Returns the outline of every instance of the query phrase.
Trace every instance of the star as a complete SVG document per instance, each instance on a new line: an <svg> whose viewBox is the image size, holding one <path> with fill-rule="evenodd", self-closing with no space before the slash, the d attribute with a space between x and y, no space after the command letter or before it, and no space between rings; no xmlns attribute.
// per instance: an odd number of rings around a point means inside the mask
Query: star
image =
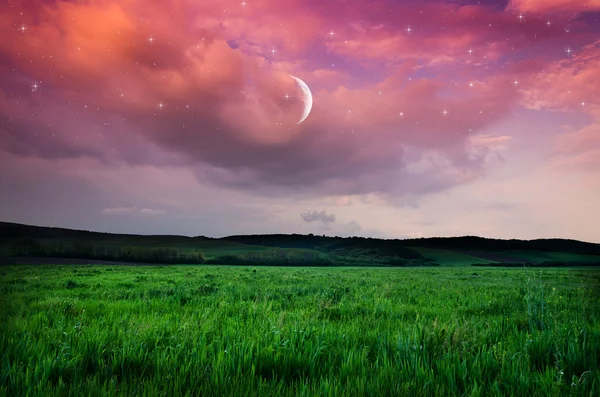
<svg viewBox="0 0 600 397"><path fill-rule="evenodd" d="M570 55L572 51L568 46L565 50L565 53L566 51L568 55Z"/></svg>
<svg viewBox="0 0 600 397"><path fill-rule="evenodd" d="M25 25L23 24L19 29L20 31L24 33L26 29Z"/></svg>
<svg viewBox="0 0 600 397"><path fill-rule="evenodd" d="M153 37L151 37L147 40L151 43L153 43L154 40Z"/></svg>
<svg viewBox="0 0 600 397"><path fill-rule="evenodd" d="M469 54L472 54L473 52L473 51L471 48L468 50Z"/></svg>
<svg viewBox="0 0 600 397"><path fill-rule="evenodd" d="M247 4L244 0L241 4L244 8Z"/></svg>
<svg viewBox="0 0 600 397"><path fill-rule="evenodd" d="M412 30L409 25L406 30L408 34L409 33L412 31Z"/></svg>
<svg viewBox="0 0 600 397"><path fill-rule="evenodd" d="M161 102L157 105L159 108L160 109L162 109L165 105Z"/></svg>
<svg viewBox="0 0 600 397"><path fill-rule="evenodd" d="M31 89L32 87L32 92L37 92L39 88L39 84L38 83L34 83L33 85L32 83Z"/></svg>

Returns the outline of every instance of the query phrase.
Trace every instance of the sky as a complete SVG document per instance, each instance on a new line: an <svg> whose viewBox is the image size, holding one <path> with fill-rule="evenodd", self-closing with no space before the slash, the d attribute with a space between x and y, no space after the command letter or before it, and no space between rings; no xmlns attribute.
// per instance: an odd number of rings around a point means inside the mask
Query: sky
<svg viewBox="0 0 600 397"><path fill-rule="evenodd" d="M600 243L600 0L294 0L7 0L0 7L0 221L110 232L220 236L239 234L292 233L393 238L476 235L494 238L569 238ZM312 91L313 107L306 120L299 124L304 107L303 93L291 75L303 80Z"/></svg>

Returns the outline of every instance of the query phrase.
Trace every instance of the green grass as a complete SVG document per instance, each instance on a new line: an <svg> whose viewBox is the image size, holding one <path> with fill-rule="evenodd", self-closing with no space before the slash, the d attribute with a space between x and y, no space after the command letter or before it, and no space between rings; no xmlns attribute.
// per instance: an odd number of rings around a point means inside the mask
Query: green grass
<svg viewBox="0 0 600 397"><path fill-rule="evenodd" d="M504 256L513 259L538 263L549 261L579 262L583 264L588 263L596 263L600 262L600 256L591 255L575 254L563 252L526 251L516 250L514 251L493 251L489 254L500 257Z"/></svg>
<svg viewBox="0 0 600 397"><path fill-rule="evenodd" d="M414 247L409 248L417 252L426 258L431 259L443 266L469 266L473 264L488 263L494 263L495 261L485 259L475 256L456 251L432 248Z"/></svg>
<svg viewBox="0 0 600 397"><path fill-rule="evenodd" d="M144 243L148 246L152 246L164 248L183 249L195 249L199 250L204 254L206 258L211 258L228 255L237 255L241 253L266 251L273 249L269 247L255 246L223 240L194 240L196 241L183 243L179 242L174 243L164 242L158 242L154 244Z"/></svg>
<svg viewBox="0 0 600 397"><path fill-rule="evenodd" d="M115 266L22 266L0 267L0 396L164 395L233 396L265 395L310 396L509 396L600 396L600 269L553 269L540 271L494 268L304 268L207 266L119 267Z"/></svg>

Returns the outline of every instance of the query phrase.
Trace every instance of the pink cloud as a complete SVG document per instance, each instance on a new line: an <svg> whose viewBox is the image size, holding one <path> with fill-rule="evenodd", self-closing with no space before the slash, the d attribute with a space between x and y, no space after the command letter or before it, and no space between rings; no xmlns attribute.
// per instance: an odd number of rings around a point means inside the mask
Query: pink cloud
<svg viewBox="0 0 600 397"><path fill-rule="evenodd" d="M500 154L508 149L513 138L509 136L474 135L470 137L469 144L467 150L472 157L477 158L486 158L490 154L495 155L495 158L501 160L505 159Z"/></svg>
<svg viewBox="0 0 600 397"><path fill-rule="evenodd" d="M543 70L543 72L535 74L528 88L524 91L523 104L528 107L536 109L571 110L590 112L600 105L597 94L600 90L600 40L582 47L579 51L574 51L572 56L559 61Z"/></svg>
<svg viewBox="0 0 600 397"><path fill-rule="evenodd" d="M600 40L582 47L570 57L560 61L548 68L542 73L537 74L525 91L522 100L524 105L533 109L559 111L581 115L580 119L586 123L583 127L569 127L560 135L554 139L554 153L550 164L551 168L565 171L577 169L596 173L600 170L598 158L600 151L600 100L597 93L600 92Z"/></svg>
<svg viewBox="0 0 600 397"><path fill-rule="evenodd" d="M380 2L379 8L387 8L385 13L368 13L355 18L361 22L340 23L336 32L326 37L325 44L330 51L354 59L367 66L383 62L388 65L394 65L405 60L415 60L422 66L438 66L445 68L450 64L463 63L467 65L490 66L508 54L524 49L542 59L547 58L544 44L564 40L564 25L580 26L578 22L568 22L566 17L555 17L551 25L547 25L547 19L535 16L528 16L526 23L511 12L497 12L483 6L436 2L417 2L405 4L401 7L394 7L385 2ZM354 16L353 10L359 9L359 7L339 10L343 17L345 13ZM578 35L571 35L571 45L582 40Z"/></svg>
<svg viewBox="0 0 600 397"><path fill-rule="evenodd" d="M555 148L555 152L551 164L551 168L563 171L583 170L594 173L596 179L600 174L600 118L593 123L579 130L568 132L557 137L554 142Z"/></svg>
<svg viewBox="0 0 600 397"><path fill-rule="evenodd" d="M508 8L524 12L542 13L562 11L575 12L575 13L579 12L600 10L600 0L512 0L509 4Z"/></svg>
<svg viewBox="0 0 600 397"><path fill-rule="evenodd" d="M0 102L13 115L9 126L0 130L1 146L16 154L51 158L88 157L142 164L187 164L198 176L224 186L260 190L266 186L340 194L432 192L470 181L481 175L483 157L471 155L471 137L510 114L521 94L511 81L518 66L481 74L481 65L490 66L513 46L525 46L528 34L539 28L538 23L522 27L511 15L490 16L486 7L434 4L396 8L390 13L374 13L364 4L352 10L344 8L328 34L329 17L337 8L261 0L244 6L237 1L189 2L172 14L162 2L123 1L95 1L84 3L59 2L31 7L16 6L0 17L3 25L16 27L0 38L0 48L13 66L13 83L5 83ZM364 82L360 72L323 66L332 52L369 71L383 61L388 66L379 78ZM296 124L302 109L299 91L289 74L304 78L314 91L313 112L301 126ZM401 23L391 23L400 15L416 18L424 9L428 16L412 33ZM310 55L317 39L331 53L314 60ZM21 11L36 22L19 31ZM543 67L544 63L518 71L521 77ZM500 25L506 24L511 41L501 37ZM40 92L31 92L31 83L42 81ZM544 38L558 34L546 28ZM477 74L473 87L466 82ZM475 50L475 60L467 51Z"/></svg>

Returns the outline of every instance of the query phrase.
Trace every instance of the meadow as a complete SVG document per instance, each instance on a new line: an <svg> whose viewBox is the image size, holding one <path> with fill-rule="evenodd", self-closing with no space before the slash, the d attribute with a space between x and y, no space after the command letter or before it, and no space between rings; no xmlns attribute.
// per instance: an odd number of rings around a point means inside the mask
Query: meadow
<svg viewBox="0 0 600 397"><path fill-rule="evenodd" d="M22 265L0 267L0 396L83 396L87 395L208 396L355 396L600 396L600 269L521 269L457 267L400 268L192 266Z"/></svg>

